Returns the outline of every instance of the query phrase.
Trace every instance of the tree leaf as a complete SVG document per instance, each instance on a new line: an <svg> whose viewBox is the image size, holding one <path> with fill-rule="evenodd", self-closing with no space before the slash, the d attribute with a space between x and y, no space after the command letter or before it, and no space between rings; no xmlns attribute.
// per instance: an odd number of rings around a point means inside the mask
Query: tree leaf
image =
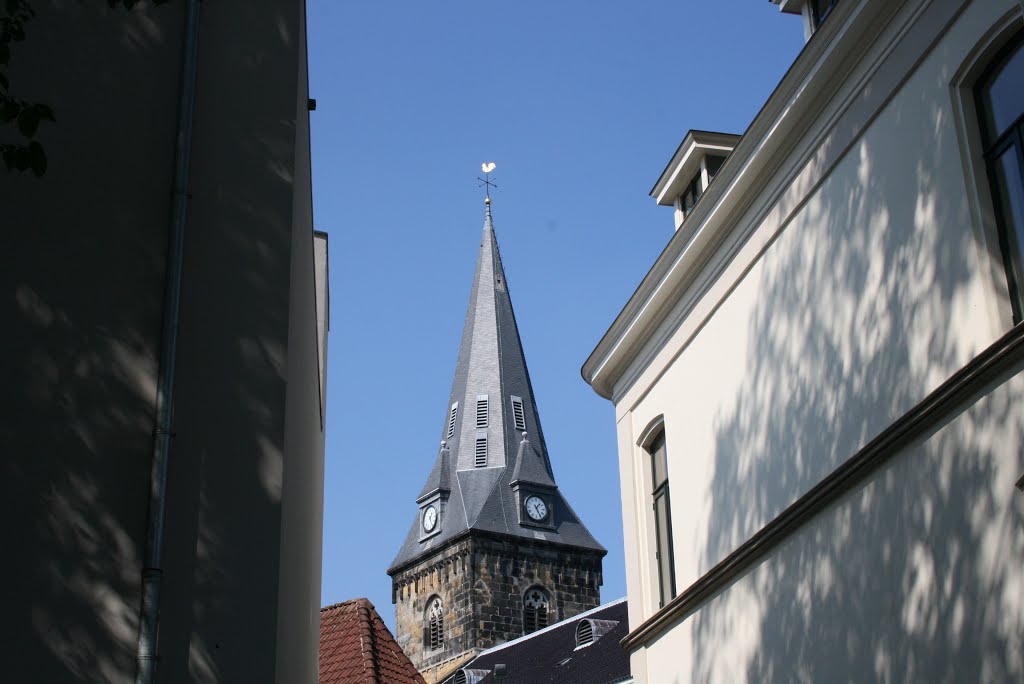
<svg viewBox="0 0 1024 684"><path fill-rule="evenodd" d="M5 74L0 73L0 86L5 92L9 90L9 81Z"/></svg>
<svg viewBox="0 0 1024 684"><path fill-rule="evenodd" d="M42 103L37 103L33 105L38 117L42 120L44 119L52 122L56 121L54 113L51 107Z"/></svg>
<svg viewBox="0 0 1024 684"><path fill-rule="evenodd" d="M34 107L24 107L18 116L17 123L19 131L27 138L32 138L36 133L40 119L38 113Z"/></svg>
<svg viewBox="0 0 1024 684"><path fill-rule="evenodd" d="M20 109L18 102L11 98L7 98L0 106L0 123L7 123L13 120L18 116Z"/></svg>
<svg viewBox="0 0 1024 684"><path fill-rule="evenodd" d="M44 149L41 144L36 141L32 141L29 146L30 164L32 170L36 177L40 177L44 175L47 169L47 158Z"/></svg>
<svg viewBox="0 0 1024 684"><path fill-rule="evenodd" d="M19 8L20 0L6 0L6 10L8 15L13 15L17 12Z"/></svg>
<svg viewBox="0 0 1024 684"><path fill-rule="evenodd" d="M0 65L4 65L8 64L10 57L10 50L7 44L0 43Z"/></svg>
<svg viewBox="0 0 1024 684"><path fill-rule="evenodd" d="M31 156L28 148L24 146L16 146L14 150L14 165L17 170L23 171L29 168L31 161Z"/></svg>

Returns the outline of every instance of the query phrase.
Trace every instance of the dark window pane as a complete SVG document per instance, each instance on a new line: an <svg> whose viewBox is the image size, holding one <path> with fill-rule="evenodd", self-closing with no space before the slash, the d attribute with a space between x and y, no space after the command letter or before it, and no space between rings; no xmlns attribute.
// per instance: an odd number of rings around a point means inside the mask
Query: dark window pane
<svg viewBox="0 0 1024 684"><path fill-rule="evenodd" d="M725 159L724 157L709 155L706 159L706 166L709 177L709 182L717 173Z"/></svg>
<svg viewBox="0 0 1024 684"><path fill-rule="evenodd" d="M1008 279L1014 304L1016 318L1020 318L1021 295L1022 261L1021 247L1024 243L1024 189L1019 162L1019 153L1016 146L1011 146L992 163L995 198L1000 210L1000 227L1003 232L1002 238L1006 252L1004 258L1008 272Z"/></svg>
<svg viewBox="0 0 1024 684"><path fill-rule="evenodd" d="M1019 42L1014 51L1006 57L995 67L994 72L986 77L981 86L981 103L983 111L984 132L986 137L986 144L993 142L1003 134L1006 130L1024 111L1024 42ZM1020 41L1020 35L1016 40Z"/></svg>
<svg viewBox="0 0 1024 684"><path fill-rule="evenodd" d="M835 5L837 0L813 0L812 4L815 23L817 25L824 21Z"/></svg>
<svg viewBox="0 0 1024 684"><path fill-rule="evenodd" d="M657 530L657 546L660 589L660 602L663 607L674 595L674 573L671 546L671 529L668 506L668 499L666 494L655 498L654 504Z"/></svg>
<svg viewBox="0 0 1024 684"><path fill-rule="evenodd" d="M654 440L650 446L650 451L652 458L653 482L654 488L659 487L667 478L667 468L664 432Z"/></svg>

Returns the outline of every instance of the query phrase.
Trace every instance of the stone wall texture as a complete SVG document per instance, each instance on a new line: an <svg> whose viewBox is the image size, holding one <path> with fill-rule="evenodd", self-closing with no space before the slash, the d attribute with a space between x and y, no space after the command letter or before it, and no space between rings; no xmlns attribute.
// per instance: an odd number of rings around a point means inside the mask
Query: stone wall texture
<svg viewBox="0 0 1024 684"><path fill-rule="evenodd" d="M404 651L429 682L440 681L472 655L523 635L523 596L531 588L541 586L550 597L549 624L569 618L600 605L601 554L597 552L510 539L471 535L404 569L393 576L393 601L396 606L396 638ZM434 596L440 597L444 610L444 648L433 651L426 650L424 642L426 607Z"/></svg>

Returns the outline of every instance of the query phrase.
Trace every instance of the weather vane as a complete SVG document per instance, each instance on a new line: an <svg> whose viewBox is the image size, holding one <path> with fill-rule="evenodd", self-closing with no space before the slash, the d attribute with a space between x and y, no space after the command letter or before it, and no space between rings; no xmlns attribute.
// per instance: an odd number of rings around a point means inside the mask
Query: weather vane
<svg viewBox="0 0 1024 684"><path fill-rule="evenodd" d="M486 162L481 165L482 171L485 174L483 178L478 178L481 182L478 187L486 187L486 195L485 204L490 204L490 198L489 191L491 186L497 188L496 182L494 183L489 174L494 170L496 166L494 162Z"/></svg>

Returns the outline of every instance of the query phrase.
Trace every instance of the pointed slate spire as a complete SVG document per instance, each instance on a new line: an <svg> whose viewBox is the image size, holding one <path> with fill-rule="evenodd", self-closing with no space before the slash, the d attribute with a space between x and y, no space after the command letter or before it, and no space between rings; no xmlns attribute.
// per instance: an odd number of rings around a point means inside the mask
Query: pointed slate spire
<svg viewBox="0 0 1024 684"><path fill-rule="evenodd" d="M420 533L418 516L388 573L428 553L467 530L485 531L604 551L600 544L591 536L556 488L494 229L490 201L488 197L479 252L450 395L442 424L441 437L445 444L416 503L423 505L447 481L450 493L437 531L427 536ZM511 486L516 478L546 490L553 512L545 530L521 525L521 495Z"/></svg>
<svg viewBox="0 0 1024 684"><path fill-rule="evenodd" d="M436 493L446 493L450 492L450 472L449 465L450 453L446 441L442 441L440 447L438 455L425 485L420 494L417 498L417 502L423 501Z"/></svg>

